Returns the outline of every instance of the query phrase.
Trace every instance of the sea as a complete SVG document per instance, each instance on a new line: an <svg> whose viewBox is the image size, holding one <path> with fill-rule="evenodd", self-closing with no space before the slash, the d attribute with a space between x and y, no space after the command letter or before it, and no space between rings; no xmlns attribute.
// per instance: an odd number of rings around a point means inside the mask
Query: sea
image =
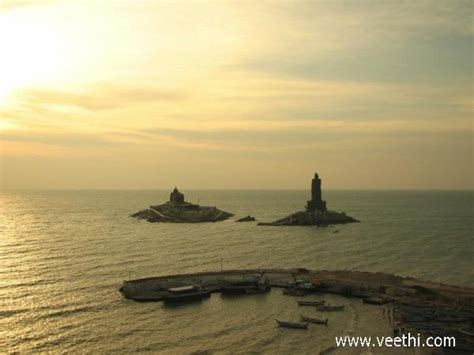
<svg viewBox="0 0 474 355"><path fill-rule="evenodd" d="M269 222L304 209L309 191L185 191L186 200L234 213L235 217L223 222L195 224L150 223L132 218L130 214L168 199L169 191L128 190L124 191L92 191L0 191L0 353L126 353L207 354L266 353L270 354L363 353L406 353L410 350L344 349L335 347L334 337L338 335L390 335L391 329L380 308L334 295L317 295L312 297L346 305L346 311L329 314L329 326L312 326L306 331L277 328L275 319L298 320L300 313L316 317L314 309L299 309L293 297L284 296L278 288L267 294L230 298L215 294L199 303L169 308L160 302L139 303L123 298L119 291L123 280L171 274L244 268L292 268L301 267L320 270L354 270L391 273L441 283L474 287L473 191L380 191L330 190L323 193L329 209L346 213L361 222L324 228L312 226L257 226L256 222L236 223L236 218L252 215L259 221Z"/></svg>

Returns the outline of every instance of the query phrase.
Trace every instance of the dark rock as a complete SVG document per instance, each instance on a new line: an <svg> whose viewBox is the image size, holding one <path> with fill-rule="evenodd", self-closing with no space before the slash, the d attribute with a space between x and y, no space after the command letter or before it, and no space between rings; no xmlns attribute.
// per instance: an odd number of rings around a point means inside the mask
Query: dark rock
<svg viewBox="0 0 474 355"><path fill-rule="evenodd" d="M238 222L247 222L256 221L255 217L248 215L248 216L241 218L235 221Z"/></svg>
<svg viewBox="0 0 474 355"><path fill-rule="evenodd" d="M273 222L267 223L258 223L258 225L282 226L285 225L307 225L326 226L330 224L341 224L359 222L359 221L347 215L332 211L326 211L324 214L320 213L315 213L303 211L300 211L279 220Z"/></svg>
<svg viewBox="0 0 474 355"><path fill-rule="evenodd" d="M307 225L326 226L332 224L341 224L359 222L359 221L347 215L343 212L327 211L326 201L322 201L321 184L321 180L316 172L312 182L312 199L307 202L306 211L297 212L286 217L270 223L258 223L258 225L268 225L273 226L296 225L303 226Z"/></svg>
<svg viewBox="0 0 474 355"><path fill-rule="evenodd" d="M220 210L216 207L202 206L184 201L184 196L176 187L170 195L170 201L160 205L149 206L150 208L140 211L131 215L132 218L145 219L149 222L186 223L216 222L225 220L234 215L232 213Z"/></svg>
<svg viewBox="0 0 474 355"><path fill-rule="evenodd" d="M133 217L139 219L146 219L146 220L153 217L155 214L152 210L148 209L144 209L146 210L142 210L131 215L131 217Z"/></svg>

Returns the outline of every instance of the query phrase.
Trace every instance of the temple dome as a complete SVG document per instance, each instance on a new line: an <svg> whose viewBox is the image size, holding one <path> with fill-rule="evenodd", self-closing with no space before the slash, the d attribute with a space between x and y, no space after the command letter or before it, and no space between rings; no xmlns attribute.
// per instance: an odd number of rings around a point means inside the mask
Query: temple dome
<svg viewBox="0 0 474 355"><path fill-rule="evenodd" d="M181 204L184 203L184 194L183 194L175 187L173 191L171 192L170 197L170 202L173 203Z"/></svg>

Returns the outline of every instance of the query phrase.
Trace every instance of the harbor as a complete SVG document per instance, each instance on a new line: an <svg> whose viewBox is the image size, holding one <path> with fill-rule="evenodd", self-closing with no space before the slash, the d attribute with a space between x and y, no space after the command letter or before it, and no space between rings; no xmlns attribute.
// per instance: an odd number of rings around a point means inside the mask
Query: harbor
<svg viewBox="0 0 474 355"><path fill-rule="evenodd" d="M280 292L282 297L292 297L290 293L281 292L286 290L300 291L293 296L302 308L314 307L319 315L318 320L312 319L313 323L327 323L326 317L335 311L344 312L344 305L326 305L323 300L313 301L309 299L314 295L335 294L347 298L359 300L363 307L378 307L392 328L394 335L401 335L409 332L422 334L424 336L454 336L457 340L456 350L469 351L474 345L472 321L474 317L473 307L474 303L474 289L429 282L382 273L347 271L318 271L301 268L294 269L257 269L227 270L186 274L168 275L123 281L120 291L125 298L140 302L166 301L174 288L198 287L207 294L218 293L233 285L234 290L239 289L241 294L253 294L245 291L254 282L266 285L275 292ZM305 323L294 323L281 319L276 319L279 326L306 329ZM301 314L294 317L299 318Z"/></svg>

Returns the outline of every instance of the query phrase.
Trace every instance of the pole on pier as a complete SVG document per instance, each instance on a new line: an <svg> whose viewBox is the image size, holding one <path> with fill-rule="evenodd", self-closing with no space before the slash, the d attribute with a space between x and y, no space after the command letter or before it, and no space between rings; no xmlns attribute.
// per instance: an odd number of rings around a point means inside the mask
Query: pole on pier
<svg viewBox="0 0 474 355"><path fill-rule="evenodd" d="M223 270L223 258L221 258L221 273Z"/></svg>

